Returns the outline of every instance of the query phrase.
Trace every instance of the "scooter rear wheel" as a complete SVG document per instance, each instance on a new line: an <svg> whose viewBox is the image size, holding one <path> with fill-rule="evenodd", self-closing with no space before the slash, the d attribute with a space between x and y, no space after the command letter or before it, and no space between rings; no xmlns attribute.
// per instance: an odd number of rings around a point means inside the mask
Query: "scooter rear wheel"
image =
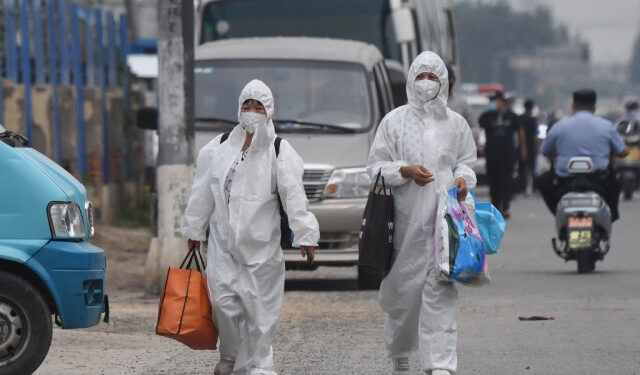
<svg viewBox="0 0 640 375"><path fill-rule="evenodd" d="M578 252L576 259L578 266L578 273L582 274L592 272L595 268L595 264L596 260L593 253L588 250L582 250Z"/></svg>

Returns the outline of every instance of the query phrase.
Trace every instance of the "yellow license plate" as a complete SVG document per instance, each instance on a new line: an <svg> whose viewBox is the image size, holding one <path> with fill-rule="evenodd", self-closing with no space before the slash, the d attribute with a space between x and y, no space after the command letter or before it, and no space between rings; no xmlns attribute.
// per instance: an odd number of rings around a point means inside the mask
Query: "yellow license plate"
<svg viewBox="0 0 640 375"><path fill-rule="evenodd" d="M569 220L569 226L568 224L569 229L580 228L591 228L593 224L593 218L591 217L570 217Z"/></svg>
<svg viewBox="0 0 640 375"><path fill-rule="evenodd" d="M589 248L591 245L591 229L587 230L573 230L569 231L569 249Z"/></svg>

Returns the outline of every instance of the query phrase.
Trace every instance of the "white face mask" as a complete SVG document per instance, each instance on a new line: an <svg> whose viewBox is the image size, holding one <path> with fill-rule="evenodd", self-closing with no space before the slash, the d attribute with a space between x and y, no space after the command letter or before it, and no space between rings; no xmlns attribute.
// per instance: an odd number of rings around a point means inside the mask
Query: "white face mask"
<svg viewBox="0 0 640 375"><path fill-rule="evenodd" d="M240 112L240 123L244 130L245 130L249 133L253 134L256 130L258 128L266 124L267 116L264 114L250 111L248 112Z"/></svg>
<svg viewBox="0 0 640 375"><path fill-rule="evenodd" d="M415 81L414 85L415 85L417 95L420 100L426 102L434 99L438 95L441 86L440 82L436 82L428 79L423 79L421 80Z"/></svg>

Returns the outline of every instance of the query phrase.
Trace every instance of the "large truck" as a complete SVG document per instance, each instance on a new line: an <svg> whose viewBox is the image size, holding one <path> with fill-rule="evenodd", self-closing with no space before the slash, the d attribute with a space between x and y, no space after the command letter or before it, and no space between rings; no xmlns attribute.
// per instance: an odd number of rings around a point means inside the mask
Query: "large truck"
<svg viewBox="0 0 640 375"><path fill-rule="evenodd" d="M196 45L222 39L264 36L302 36L357 40L375 45L387 59L399 61L407 68L412 60L423 50L431 50L439 53L445 62L454 64L458 61L455 23L452 0L284 0L204 0L199 2L197 9Z"/></svg>
<svg viewBox="0 0 640 375"><path fill-rule="evenodd" d="M393 93L398 105L406 101L404 78L410 64L421 51L430 50L439 54L445 62L457 68L458 54L453 0L254 0L200 0L197 5L196 26L196 46L213 41L225 39L270 36L300 36L355 40L374 45L382 52L393 88Z"/></svg>
<svg viewBox="0 0 640 375"><path fill-rule="evenodd" d="M106 263L104 251L88 242L94 231L93 207L82 184L57 164L29 146L26 138L5 130L0 124L0 195L2 199L0 206L0 374L30 374L38 368L48 353L52 337L52 314L56 323L64 329L89 327L98 324L103 313L108 322L108 301L105 291L105 277Z"/></svg>

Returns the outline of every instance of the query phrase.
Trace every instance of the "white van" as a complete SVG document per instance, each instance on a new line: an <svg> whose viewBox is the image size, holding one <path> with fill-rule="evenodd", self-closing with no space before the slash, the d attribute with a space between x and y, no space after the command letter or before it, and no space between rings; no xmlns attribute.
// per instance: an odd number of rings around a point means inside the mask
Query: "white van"
<svg viewBox="0 0 640 375"><path fill-rule="evenodd" d="M313 269L320 265L337 266L354 266L358 260L358 236L364 208L371 183L365 169L366 160L378 125L382 117L394 107L391 89L384 58L375 46L361 42L321 38L287 37L270 37L266 38L232 39L205 43L195 48L195 154L208 142L220 133L229 131L237 124L238 96L243 86L253 78L263 80L271 89L275 98L275 111L273 121L278 135L290 142L305 161L304 183L311 210L316 216L320 224L321 236ZM309 268L297 250L285 249L287 268ZM377 287L381 275L367 273L359 270L358 283L363 287Z"/></svg>

